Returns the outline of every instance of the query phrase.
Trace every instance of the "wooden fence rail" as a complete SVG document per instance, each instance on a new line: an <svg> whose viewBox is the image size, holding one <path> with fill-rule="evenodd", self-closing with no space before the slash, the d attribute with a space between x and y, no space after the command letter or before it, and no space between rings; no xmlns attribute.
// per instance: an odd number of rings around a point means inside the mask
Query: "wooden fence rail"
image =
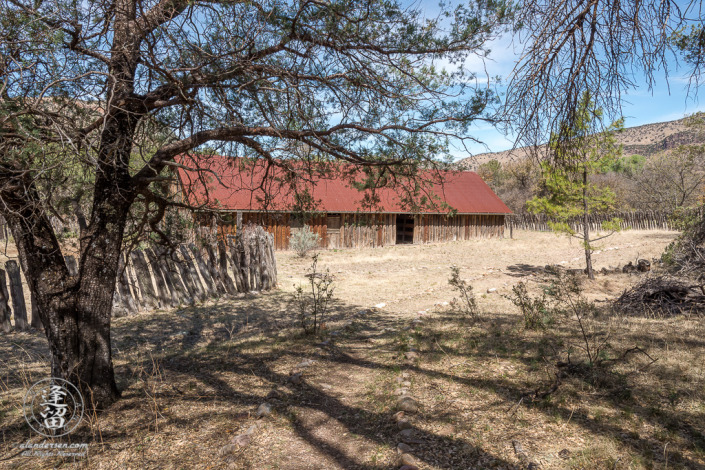
<svg viewBox="0 0 705 470"><path fill-rule="evenodd" d="M120 269L113 298L113 316L119 317L159 308L168 308L192 304L210 297L219 297L254 291L269 290L276 286L277 277L272 235L259 226L246 226L241 236L231 237L227 241L201 247L194 245L180 245L178 250L155 249L135 250L121 260ZM24 330L29 327L26 302L17 261L10 260L5 263L5 270L0 269L0 331L9 332L12 328L11 318L14 318L14 329ZM68 255L65 259L71 276L77 275L78 264L74 256ZM31 325L38 328L41 324L33 320ZM9 294L6 273L9 279Z"/></svg>
<svg viewBox="0 0 705 470"><path fill-rule="evenodd" d="M604 222L610 221L616 218L620 219L620 226L622 230L680 230L678 218L672 212L657 211L627 211L605 214L594 214L589 216L589 230L594 231L601 230ZM514 229L538 231L552 231L548 223L555 220L540 214L528 214L524 213L509 216L505 218L505 227L510 230ZM569 221L571 228L578 232L582 231L583 223L582 217L577 217ZM702 216L703 208L687 211L686 216Z"/></svg>

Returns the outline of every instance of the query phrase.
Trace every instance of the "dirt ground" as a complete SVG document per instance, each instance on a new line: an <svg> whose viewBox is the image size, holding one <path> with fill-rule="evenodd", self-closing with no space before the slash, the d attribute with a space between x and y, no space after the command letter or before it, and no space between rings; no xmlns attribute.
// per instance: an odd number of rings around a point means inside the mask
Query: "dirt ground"
<svg viewBox="0 0 705 470"><path fill-rule="evenodd" d="M476 240L416 246L403 245L364 250L333 250L320 252L319 266L335 275L337 296L344 301L368 307L386 302L386 310L406 314L434 307L438 303L451 300L455 295L447 282L452 264L461 268L461 276L471 283L478 294L495 287L499 294L509 293L513 284L531 277L548 264L555 264L570 268L585 268L584 252L578 240L550 233L515 231L513 239ZM623 231L604 240L593 255L593 265L596 270L622 266L639 258L650 260L660 257L664 247L674 239L676 233L664 231ZM304 280L303 275L310 262L300 260L290 252L279 256L280 286L284 291L292 291L293 287ZM610 277L610 295L619 292L629 283L630 276Z"/></svg>
<svg viewBox="0 0 705 470"><path fill-rule="evenodd" d="M583 262L580 244L548 233L515 232L515 239L462 241L447 244L320 252L319 267L334 275L335 303L320 338L302 335L291 299L294 286L304 282L310 259L299 259L291 253L277 253L280 290L202 305L117 319L113 329L115 371L124 397L105 411L85 418L78 430L67 437L73 443L89 443L88 457L76 460L22 456L18 443L43 441L27 427L22 414L22 398L29 385L47 375L46 341L35 331L0 336L0 419L2 431L1 468L398 469L405 462L423 469L541 468L546 469L638 469L705 468L705 327L702 316L643 317L604 312L588 321L596 337L607 338L606 363L613 364L595 376L576 366L562 376L556 361L581 357L579 328L567 317L544 330L525 329L519 310L508 299L513 284L524 281L535 296L550 282L540 268L551 263L579 269ZM597 269L658 257L676 233L628 231L608 238L593 259ZM602 306L644 275L609 274L583 283L586 297ZM451 264L461 267L461 277L473 286L480 312L475 320L448 305L457 294L448 285Z"/></svg>

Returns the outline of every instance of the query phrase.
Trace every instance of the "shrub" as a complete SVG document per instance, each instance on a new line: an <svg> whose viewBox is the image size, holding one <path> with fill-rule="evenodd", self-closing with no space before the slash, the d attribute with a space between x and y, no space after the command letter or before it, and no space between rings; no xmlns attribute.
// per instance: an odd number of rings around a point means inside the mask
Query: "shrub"
<svg viewBox="0 0 705 470"><path fill-rule="evenodd" d="M290 238L290 247L295 251L298 256L303 258L311 251L319 247L321 241L321 237L317 233L313 232L308 225L304 225L301 229L294 233Z"/></svg>
<svg viewBox="0 0 705 470"><path fill-rule="evenodd" d="M572 325L578 328L579 340L572 345L584 352L587 358L587 364L590 368L603 361L609 348L609 332L602 331L596 320L599 311L593 302L588 301L584 296L580 279L575 275L556 270L553 274L554 278L549 286L545 287L540 295L532 297L527 290L526 284L521 282L512 287L513 295L508 297L511 302L519 308L524 318L524 324L527 329L546 330L558 320L566 326ZM567 356L570 363L570 349Z"/></svg>
<svg viewBox="0 0 705 470"><path fill-rule="evenodd" d="M474 295L472 286L466 283L466 281L460 278L460 268L454 265L451 268L451 276L448 280L448 283L460 294L460 298L453 299L453 305L462 313L475 318L479 312Z"/></svg>
<svg viewBox="0 0 705 470"><path fill-rule="evenodd" d="M591 368L604 362L607 356L607 351L610 347L609 341L610 335L609 330L603 332L596 320L599 312L595 304L584 297L580 279L575 275L560 272L546 292L555 304L553 311L563 316L567 321L572 322L578 327L580 338L575 346L586 354L588 361L587 365ZM570 352L567 360L570 362Z"/></svg>
<svg viewBox="0 0 705 470"><path fill-rule="evenodd" d="M513 287L513 296L506 296L521 310L527 328L543 330L537 345L537 361L548 364L555 364L555 378L547 389L542 386L526 395L541 399L546 399L557 390L566 377L576 377L596 387L609 389L609 393L618 398L628 398L630 393L624 381L624 375L614 370L614 365L625 361L633 354L640 353L652 361L648 364L656 362L645 350L637 346L626 349L620 354L610 345L610 325L600 320L601 311L596 304L585 297L580 277L560 269L554 269L549 273L552 277L539 296L532 296L528 292L526 283L519 283Z"/></svg>
<svg viewBox="0 0 705 470"><path fill-rule="evenodd" d="M531 297L527 290L526 283L520 282L512 287L513 295L508 297L511 302L520 309L524 319L524 325L526 329L537 330L542 330L552 323L553 317L545 291L539 296Z"/></svg>
<svg viewBox="0 0 705 470"><path fill-rule="evenodd" d="M328 313L330 302L334 293L333 279L328 270L324 272L317 272L318 255L317 254L312 257L314 258L306 276L309 280L308 289L305 289L303 285L296 286L293 298L293 302L303 329L306 334L318 334L324 319Z"/></svg>

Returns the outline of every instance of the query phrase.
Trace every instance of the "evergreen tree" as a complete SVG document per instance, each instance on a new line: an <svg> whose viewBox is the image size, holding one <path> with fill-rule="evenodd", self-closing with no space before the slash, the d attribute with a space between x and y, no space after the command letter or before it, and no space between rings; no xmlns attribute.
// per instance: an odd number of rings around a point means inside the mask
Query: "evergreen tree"
<svg viewBox="0 0 705 470"><path fill-rule="evenodd" d="M609 187L599 187L591 182L590 176L601 173L614 166L621 156L621 145L617 146L614 134L623 128L622 120L615 121L603 132L595 134L590 133L594 121L602 118L602 111L595 108L589 94L585 93L582 98L572 125L562 130L562 135L569 137L559 145L557 136L553 136L549 144L551 158L541 163L543 194L534 198L528 202L529 211L536 213L542 213L556 221L548 223L553 230L580 239L584 247L587 273L590 279L594 279L591 255L594 250L594 243L609 236L619 229L620 222L617 218L604 223L601 227L609 233L591 238L589 222L591 214L608 211L613 208L615 201L615 194ZM569 222L580 216L582 220L582 231L573 230Z"/></svg>

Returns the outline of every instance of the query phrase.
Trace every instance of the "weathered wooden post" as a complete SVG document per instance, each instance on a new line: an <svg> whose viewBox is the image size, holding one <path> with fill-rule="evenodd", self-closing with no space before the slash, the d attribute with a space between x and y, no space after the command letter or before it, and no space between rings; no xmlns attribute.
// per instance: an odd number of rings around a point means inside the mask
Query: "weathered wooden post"
<svg viewBox="0 0 705 470"><path fill-rule="evenodd" d="M274 250L274 236L270 234L267 234L267 242L266 249L268 253L268 267L270 274L269 278L270 280L270 288L274 288L277 284L277 273L276 260Z"/></svg>
<svg viewBox="0 0 705 470"><path fill-rule="evenodd" d="M175 290L171 279L162 267L157 255L155 253L151 248L146 248L144 251L151 266L160 300L164 307L171 306L176 306L179 304L178 299L174 294Z"/></svg>
<svg viewBox="0 0 705 470"><path fill-rule="evenodd" d="M185 281L183 280L179 270L175 265L174 258L175 260L176 253L172 251L164 249L160 249L157 254L160 258L165 260L162 268L166 278L167 277L171 280L172 296L176 301L176 305L183 303L193 303L193 295L190 293Z"/></svg>
<svg viewBox="0 0 705 470"><path fill-rule="evenodd" d="M250 255L246 245L247 244L245 232L245 229L243 228L241 235L237 236L235 244L236 251L233 256L238 258L238 266L240 273L240 278L242 282L243 292L248 292L253 290L249 274Z"/></svg>
<svg viewBox="0 0 705 470"><path fill-rule="evenodd" d="M194 244L190 244L189 246L191 253L206 286L207 295L216 296L217 292L211 276L210 275L205 262L202 257L200 252Z"/></svg>
<svg viewBox="0 0 705 470"><path fill-rule="evenodd" d="M510 216L508 216L509 220L510 230L510 239L513 239L513 218Z"/></svg>
<svg viewBox="0 0 705 470"><path fill-rule="evenodd" d="M271 287L271 283L270 266L268 252L268 244L269 234L264 230L260 230L257 239L259 262L260 290L269 290Z"/></svg>
<svg viewBox="0 0 705 470"><path fill-rule="evenodd" d="M250 254L249 272L250 282L250 286L253 291L261 291L261 280L259 276L259 259L258 254L257 233L256 229L251 231L248 235L246 250L248 250Z"/></svg>
<svg viewBox="0 0 705 470"><path fill-rule="evenodd" d="M6 268L10 284L10 290L12 297L13 309L15 317L15 327L20 330L25 330L29 327L25 301L22 286L19 266L15 260L10 260L6 262Z"/></svg>
<svg viewBox="0 0 705 470"><path fill-rule="evenodd" d="M218 251L218 261L220 273L223 282L228 293L228 294L233 295L237 292L237 288L228 273L228 269L227 252L225 244L222 240L219 240L217 245Z"/></svg>
<svg viewBox="0 0 705 470"><path fill-rule="evenodd" d="M119 275L116 284L116 290L119 292L127 314L136 314L139 310L138 300L131 293L127 276L127 266L125 266L125 261L123 256L121 256L119 271Z"/></svg>
<svg viewBox="0 0 705 470"><path fill-rule="evenodd" d="M262 229L258 228L256 240L257 244L258 260L258 278L260 283L259 290L268 290L274 287L277 281L276 270L276 263L273 250L273 236Z"/></svg>
<svg viewBox="0 0 705 470"><path fill-rule="evenodd" d="M144 253L137 251L132 251L130 254L130 258L135 271L135 275L141 291L144 306L148 308L159 308L160 304L154 289Z"/></svg>
<svg viewBox="0 0 705 470"><path fill-rule="evenodd" d="M191 257L190 251L186 245L180 245L179 249L183 257L184 269L186 272L184 278L190 291L193 288L194 301L196 298L203 300L207 295Z"/></svg>
<svg viewBox="0 0 705 470"><path fill-rule="evenodd" d="M167 257L167 262L169 269L174 271L177 289L182 289L182 297L185 302L189 304L192 304L196 302L198 296L198 292L190 275L185 261L178 258L180 252L174 251ZM183 287L179 288L179 279Z"/></svg>
<svg viewBox="0 0 705 470"><path fill-rule="evenodd" d="M208 243L205 247L205 253L207 256L207 268L209 272L214 284L218 295L223 295L227 293L227 290L225 286L225 280L221 276L220 271L218 267L219 263L212 244Z"/></svg>
<svg viewBox="0 0 705 470"><path fill-rule="evenodd" d="M148 309L144 302L143 297L140 292L139 283L137 280L137 275L130 254L125 254L125 262L127 263L124 274L126 284L130 290L136 306L139 312Z"/></svg>
<svg viewBox="0 0 705 470"><path fill-rule="evenodd" d="M242 273L240 267L240 253L237 245L239 237L237 235L235 241L231 238L228 239L228 246L230 253L230 258L233 268L233 276L238 293L239 292L246 292L246 291L242 277Z"/></svg>
<svg viewBox="0 0 705 470"><path fill-rule="evenodd" d="M0 269L0 329L7 334L12 329L11 320L12 312L9 305L9 297L6 278L4 269Z"/></svg>

